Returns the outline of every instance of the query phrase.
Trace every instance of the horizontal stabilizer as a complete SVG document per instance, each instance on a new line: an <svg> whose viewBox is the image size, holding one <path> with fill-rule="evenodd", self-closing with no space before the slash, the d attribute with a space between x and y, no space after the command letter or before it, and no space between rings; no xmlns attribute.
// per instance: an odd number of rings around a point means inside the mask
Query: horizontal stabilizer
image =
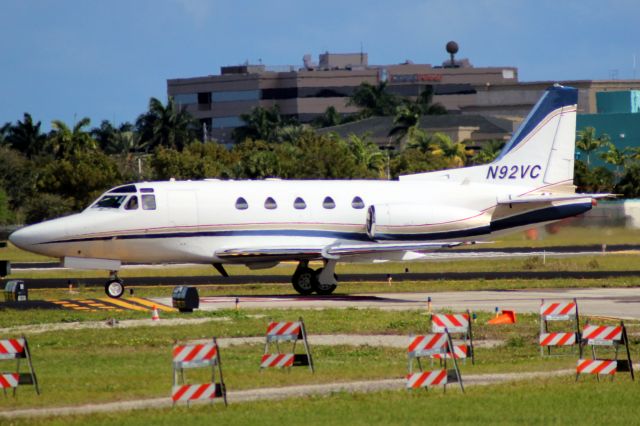
<svg viewBox="0 0 640 426"><path fill-rule="evenodd" d="M568 201L585 199L595 199L615 197L615 194L590 194L586 193L566 194L554 194L544 193L542 194L537 194L522 196L511 196L503 198L499 198L497 201L498 204L508 204L531 203L545 203L559 201Z"/></svg>

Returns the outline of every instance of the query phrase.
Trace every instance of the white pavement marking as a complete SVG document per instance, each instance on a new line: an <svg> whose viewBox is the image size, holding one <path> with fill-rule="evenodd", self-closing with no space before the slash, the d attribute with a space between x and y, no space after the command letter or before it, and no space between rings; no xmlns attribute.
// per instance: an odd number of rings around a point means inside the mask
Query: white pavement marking
<svg viewBox="0 0 640 426"><path fill-rule="evenodd" d="M396 310L405 310L426 309L428 296L432 298L432 309L457 311L469 309L475 311L484 311L493 312L496 306L500 309L511 309L523 313L538 313L541 299L552 300L577 298L580 315L613 317L624 319L640 319L640 288L595 288L579 289L510 290L500 291L467 291L420 293L397 293L359 294L340 296L318 296L314 297L292 296L239 297L240 308L306 308L310 309L329 308L374 308ZM235 307L235 297L201 297L199 309L210 310L231 309ZM164 304L171 303L168 298L153 299Z"/></svg>
<svg viewBox="0 0 640 426"><path fill-rule="evenodd" d="M337 383L301 385L273 388L266 388L237 391L230 391L227 395L229 403L237 403L261 400L272 400L315 395L326 395L337 392L373 392L404 389L405 383L405 378ZM127 411L136 409L165 408L172 406L171 397L159 398L112 402L99 404L90 404L78 406L24 409L5 411L0 411L0 418L38 417L51 416L78 415L119 411ZM571 374L575 374L575 370L570 369L547 372L524 372L499 374L469 375L463 377L464 385L469 386L487 385L510 381L529 380L542 377L553 377Z"/></svg>

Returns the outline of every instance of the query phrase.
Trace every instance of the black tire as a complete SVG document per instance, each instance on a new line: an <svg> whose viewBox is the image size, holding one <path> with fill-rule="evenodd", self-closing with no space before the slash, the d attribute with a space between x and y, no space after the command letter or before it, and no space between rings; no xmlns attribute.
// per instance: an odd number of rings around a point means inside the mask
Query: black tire
<svg viewBox="0 0 640 426"><path fill-rule="evenodd" d="M308 268L298 268L294 274L292 278L292 283L294 288L299 294L304 295L309 295L313 293L315 289L316 285L316 277L315 273L312 269Z"/></svg>
<svg viewBox="0 0 640 426"><path fill-rule="evenodd" d="M324 284L320 284L318 277L323 272L323 267L315 271L315 278L314 283L315 281L314 291L319 295L329 295L333 293L337 287L337 284L332 284L328 285ZM337 276L335 273L334 276L337 282Z"/></svg>
<svg viewBox="0 0 640 426"><path fill-rule="evenodd" d="M116 299L121 297L124 293L124 286L122 280L116 279L110 279L105 285L105 291L106 295L112 298Z"/></svg>

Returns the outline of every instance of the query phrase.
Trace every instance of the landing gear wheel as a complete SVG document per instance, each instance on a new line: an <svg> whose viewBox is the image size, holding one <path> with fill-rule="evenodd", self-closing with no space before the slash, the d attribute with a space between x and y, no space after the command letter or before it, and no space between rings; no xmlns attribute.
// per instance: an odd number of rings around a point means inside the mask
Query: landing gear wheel
<svg viewBox="0 0 640 426"><path fill-rule="evenodd" d="M319 295L328 295L332 294L337 287L337 284L323 284L319 282L319 277L323 270L323 267L315 271L315 284L314 291ZM337 276L335 273L334 276L337 282Z"/></svg>
<svg viewBox="0 0 640 426"><path fill-rule="evenodd" d="M298 268L292 278L292 283L294 288L299 294L304 295L308 295L312 294L316 286L316 277L315 273L312 269L308 268Z"/></svg>
<svg viewBox="0 0 640 426"><path fill-rule="evenodd" d="M105 285L105 292L109 297L114 298L119 298L123 295L124 291L124 286L122 281L118 279L110 279Z"/></svg>

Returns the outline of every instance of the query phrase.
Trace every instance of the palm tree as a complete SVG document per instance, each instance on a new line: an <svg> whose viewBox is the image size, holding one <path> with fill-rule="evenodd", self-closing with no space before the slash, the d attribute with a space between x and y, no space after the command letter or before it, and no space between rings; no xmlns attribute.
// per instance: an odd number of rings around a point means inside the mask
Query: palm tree
<svg viewBox="0 0 640 426"><path fill-rule="evenodd" d="M180 150L187 144L197 137L198 122L186 111L186 107L180 107L175 101L173 97L169 97L166 106L157 98L151 97L149 103L149 107L148 112L141 115L136 122L136 127L144 142L149 144L150 147L162 146Z"/></svg>
<svg viewBox="0 0 640 426"><path fill-rule="evenodd" d="M445 107L439 103L433 103L433 86L429 85L419 94L416 100L416 103L420 108L422 112L422 115L443 115L448 113Z"/></svg>
<svg viewBox="0 0 640 426"><path fill-rule="evenodd" d="M413 129L417 128L419 125L420 118L422 111L418 104L406 102L396 108L396 114L394 118L394 127L389 131L388 136L391 137L396 136L395 140L397 144Z"/></svg>
<svg viewBox="0 0 640 426"><path fill-rule="evenodd" d="M48 139L48 146L49 152L57 158L65 158L82 152L93 151L98 147L96 141L92 138L90 133L83 128L90 126L90 119L87 116L76 123L71 130L65 123L60 120L52 120L52 130Z"/></svg>
<svg viewBox="0 0 640 426"><path fill-rule="evenodd" d="M233 137L236 142L240 143L247 139L258 140L263 140L268 142L275 141L278 129L289 124L294 124L284 120L280 113L279 107L276 105L270 108L257 107L253 108L249 114L241 114L240 117L245 124L235 129L233 133Z"/></svg>
<svg viewBox="0 0 640 426"><path fill-rule="evenodd" d="M450 137L437 131L431 138L431 150L434 156L439 156L445 159L450 167L462 167L466 164L467 158L470 153L463 142L453 142Z"/></svg>
<svg viewBox="0 0 640 426"><path fill-rule="evenodd" d="M358 136L354 134L350 134L347 139L349 149L355 159L357 164L363 167L369 172L373 172L376 177L381 177L384 175L385 157L377 145L369 139L369 135Z"/></svg>
<svg viewBox="0 0 640 426"><path fill-rule="evenodd" d="M481 150L476 153L473 159L474 164L486 164L491 162L495 160L499 155L503 148L505 144L505 140L489 140L482 148Z"/></svg>
<svg viewBox="0 0 640 426"><path fill-rule="evenodd" d="M31 115L25 112L23 116L23 121L17 121L15 125L9 127L6 138L6 142L13 148L23 153L30 158L41 152L44 147L46 139L46 136L40 132L41 122L34 123Z"/></svg>
<svg viewBox="0 0 640 426"><path fill-rule="evenodd" d="M313 120L313 125L318 128L331 127L341 124L342 120L342 116L339 114L334 106L329 106L321 116L317 117Z"/></svg>
<svg viewBox="0 0 640 426"><path fill-rule="evenodd" d="M586 127L585 129L578 132L578 139L575 146L587 155L587 166L590 166L590 156L592 152L596 151L602 147L607 146L610 142L610 137L604 133L598 137L596 137L596 129L593 127Z"/></svg>
<svg viewBox="0 0 640 426"><path fill-rule="evenodd" d="M398 98L394 95L387 92L387 82L381 82L376 86L364 81L354 91L346 104L350 106L356 106L361 109L360 116L364 118L372 116L389 116L394 114L396 108L399 104Z"/></svg>
<svg viewBox="0 0 640 426"><path fill-rule="evenodd" d="M608 150L600 154L601 159L607 163L613 165L615 168L615 174L618 179L622 175L621 170L629 158L629 150L630 149L626 148L620 151L615 144L609 142L605 145L608 149Z"/></svg>

